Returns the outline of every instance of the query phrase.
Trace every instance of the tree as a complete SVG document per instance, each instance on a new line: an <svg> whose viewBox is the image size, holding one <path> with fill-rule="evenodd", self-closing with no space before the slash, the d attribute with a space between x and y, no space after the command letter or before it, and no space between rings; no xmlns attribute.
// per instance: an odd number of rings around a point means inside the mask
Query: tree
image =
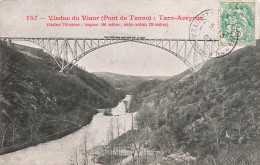
<svg viewBox="0 0 260 165"><path fill-rule="evenodd" d="M134 134L132 132L134 131L130 132L130 134L127 140L128 140L128 142L130 149L132 157L132 162L134 162L136 149L135 150L134 143Z"/></svg>
<svg viewBox="0 0 260 165"><path fill-rule="evenodd" d="M89 150L87 150L87 137L85 132L85 135L83 139L83 144L82 142L80 153L81 153L83 165L88 165L88 162Z"/></svg>
<svg viewBox="0 0 260 165"><path fill-rule="evenodd" d="M114 143L112 141L114 138L114 130L113 121L113 117L110 122L111 122L109 130L109 134L108 135L109 137L108 144L111 140L111 144L109 148L110 148L110 156L113 157L114 153Z"/></svg>
<svg viewBox="0 0 260 165"><path fill-rule="evenodd" d="M12 131L12 147L14 145L15 141L15 130L17 126L16 124L17 120L17 117L11 117L9 114L5 113L9 120L10 120Z"/></svg>
<svg viewBox="0 0 260 165"><path fill-rule="evenodd" d="M136 151L137 155L137 164L140 164L140 152L143 145L143 141L138 137L133 144L134 144L134 147ZM138 134L137 136L139 136Z"/></svg>
<svg viewBox="0 0 260 165"><path fill-rule="evenodd" d="M165 126L163 126L154 132L151 140L151 144L153 148L161 150L164 154L164 155L168 155L175 150L176 140L175 141L173 134L172 136L172 132L170 128L164 125Z"/></svg>
<svg viewBox="0 0 260 165"><path fill-rule="evenodd" d="M145 154L147 158L147 152L150 138L149 137L150 132L151 134L151 130L149 126L147 126L141 130L142 134L142 137L144 142Z"/></svg>
<svg viewBox="0 0 260 165"><path fill-rule="evenodd" d="M120 135L120 126L117 116L116 119L116 125L117 135L117 139ZM117 154L119 157L120 153L120 146L118 142L117 147L117 151L118 149Z"/></svg>
<svg viewBox="0 0 260 165"><path fill-rule="evenodd" d="M6 135L8 129L8 125L5 123L1 122L0 125L0 137L1 143L0 150L3 151L4 149L5 134Z"/></svg>
<svg viewBox="0 0 260 165"><path fill-rule="evenodd" d="M15 131L17 118L15 118L11 120L12 128L12 147L14 145L15 141Z"/></svg>
<svg viewBox="0 0 260 165"><path fill-rule="evenodd" d="M73 149L73 151L70 157L70 159L71 165L79 165L79 153L77 149Z"/></svg>
<svg viewBox="0 0 260 165"><path fill-rule="evenodd" d="M103 141L103 145L102 146L103 150L103 154L101 155L104 155L106 159L105 160L105 164L108 163L110 163L110 149L107 143Z"/></svg>
<svg viewBox="0 0 260 165"><path fill-rule="evenodd" d="M143 135L142 135L140 130L134 130L130 132L129 135L128 139L128 143L130 146L132 158L133 163L135 159L135 154L137 154L137 164L140 164L140 155L141 149L144 145L144 139Z"/></svg>
<svg viewBox="0 0 260 165"><path fill-rule="evenodd" d="M28 121L30 132L30 142L32 141L33 137L40 127L42 122L43 117L42 116L40 117L37 116L36 113L33 112L33 110L30 110L28 111L29 115Z"/></svg>
<svg viewBox="0 0 260 165"><path fill-rule="evenodd" d="M210 119L210 122L213 132L215 136L214 136L216 139L216 144L217 152L219 152L220 148L220 137L222 130L223 132L223 127L222 129L220 121L216 118L212 119L210 117L209 121Z"/></svg>

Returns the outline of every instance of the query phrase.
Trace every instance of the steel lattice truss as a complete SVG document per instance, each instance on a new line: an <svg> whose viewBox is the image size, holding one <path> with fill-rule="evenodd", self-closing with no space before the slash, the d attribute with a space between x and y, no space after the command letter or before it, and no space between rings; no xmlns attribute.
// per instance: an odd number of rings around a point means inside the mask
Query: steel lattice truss
<svg viewBox="0 0 260 165"><path fill-rule="evenodd" d="M79 60L80 60L88 54L100 48L111 45L116 44L127 42L132 42L144 44L156 47L164 50L172 54L177 57L181 60L188 66L190 70L195 72L201 68L205 62L205 61L214 56L218 56L217 52L218 48L218 40L197 40L175 39L162 39L130 38L126 37L120 38L109 38L103 37L105 38L0 38L6 41L17 40L22 40L31 42L36 44L42 47L45 51L51 55L61 69L61 72L65 71L69 71L72 67L76 65Z"/></svg>

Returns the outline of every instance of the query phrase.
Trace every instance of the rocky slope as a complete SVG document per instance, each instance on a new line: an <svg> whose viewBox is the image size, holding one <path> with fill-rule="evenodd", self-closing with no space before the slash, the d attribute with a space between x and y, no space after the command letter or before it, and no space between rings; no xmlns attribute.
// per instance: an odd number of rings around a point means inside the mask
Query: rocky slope
<svg viewBox="0 0 260 165"><path fill-rule="evenodd" d="M69 74L60 73L56 64L50 55L39 49L17 45L13 48L7 47L2 41L0 44L0 64L1 68L0 75L0 127L1 153L9 152L42 142L58 138L78 129L82 126L89 123L97 112L95 109L116 106L120 100L124 97L124 94L116 90L104 80L95 76L76 67L71 70Z"/></svg>

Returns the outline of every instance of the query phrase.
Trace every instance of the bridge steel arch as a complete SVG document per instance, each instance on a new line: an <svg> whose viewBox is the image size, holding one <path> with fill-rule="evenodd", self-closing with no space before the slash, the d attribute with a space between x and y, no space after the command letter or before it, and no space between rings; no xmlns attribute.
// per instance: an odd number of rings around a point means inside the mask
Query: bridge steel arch
<svg viewBox="0 0 260 165"><path fill-rule="evenodd" d="M77 62L88 54L98 49L108 46L121 43L130 42L144 44L159 48L168 52L172 54L178 58L186 64L191 71L195 72L199 70L210 56L212 56L212 52L218 49L218 40L198 40L176 39L156 39L134 38L130 37L100 38L16 38L1 38L1 40L5 40L10 46L11 40L29 41L41 47L48 53L51 55L59 67L61 72L67 72L77 64Z"/></svg>

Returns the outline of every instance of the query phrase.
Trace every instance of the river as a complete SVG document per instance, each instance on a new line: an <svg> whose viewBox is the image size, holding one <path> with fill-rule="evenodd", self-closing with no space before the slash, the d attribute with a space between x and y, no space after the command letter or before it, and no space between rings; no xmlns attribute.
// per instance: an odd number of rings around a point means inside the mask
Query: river
<svg viewBox="0 0 260 165"><path fill-rule="evenodd" d="M73 150L78 150L83 142L83 138L87 136L87 148L90 149L98 145L102 145L107 139L107 133L111 127L111 120L114 126L119 125L119 133L120 135L127 131L131 129L132 116L131 113L126 113L126 110L124 102L126 101L129 103L131 100L131 96L127 95L125 99L120 102L116 107L112 108L112 112L113 116L105 116L101 113L96 114L93 118L91 123L83 127L77 131L59 139L40 144L17 151L0 156L0 164L3 165L71 165L69 160L72 154ZM115 137L118 132L114 132Z"/></svg>

